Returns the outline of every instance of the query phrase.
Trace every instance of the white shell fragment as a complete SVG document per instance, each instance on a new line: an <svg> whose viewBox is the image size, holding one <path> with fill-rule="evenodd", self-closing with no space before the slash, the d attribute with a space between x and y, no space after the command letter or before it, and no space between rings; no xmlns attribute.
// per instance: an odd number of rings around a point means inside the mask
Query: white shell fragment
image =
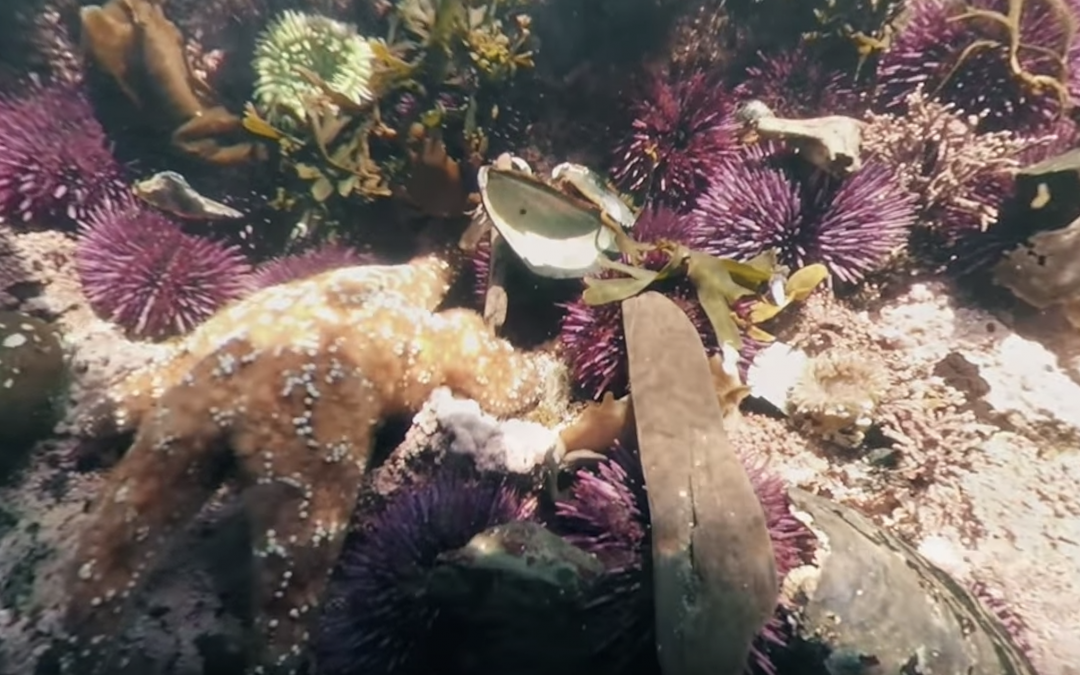
<svg viewBox="0 0 1080 675"><path fill-rule="evenodd" d="M772 116L757 117L752 123L754 129L762 138L779 140L796 149L807 161L828 172L843 175L854 173L861 168L861 144L862 122L852 117L835 115L822 117L802 119L789 119Z"/></svg>
<svg viewBox="0 0 1080 675"><path fill-rule="evenodd" d="M243 213L224 204L199 194L181 174L171 171L163 171L134 184L133 191L140 198L155 207L184 219L199 220L214 220L237 219L243 217Z"/></svg>
<svg viewBox="0 0 1080 675"><path fill-rule="evenodd" d="M495 228L515 253L534 274L550 278L579 278L600 272L600 257L616 250L614 234L601 221L599 212L522 172L485 166L478 173L479 189L485 211Z"/></svg>
<svg viewBox="0 0 1080 675"><path fill-rule="evenodd" d="M595 204L613 220L627 230L632 228L637 218L636 214L622 199L617 193L610 189L602 177L594 171L583 165L565 162L554 167L551 174L552 179L556 181L565 181L571 185L587 199Z"/></svg>
<svg viewBox="0 0 1080 675"><path fill-rule="evenodd" d="M804 352L780 342L774 342L757 353L748 369L746 383L751 391L751 396L764 400L781 412L787 414L789 393L805 371L809 358Z"/></svg>

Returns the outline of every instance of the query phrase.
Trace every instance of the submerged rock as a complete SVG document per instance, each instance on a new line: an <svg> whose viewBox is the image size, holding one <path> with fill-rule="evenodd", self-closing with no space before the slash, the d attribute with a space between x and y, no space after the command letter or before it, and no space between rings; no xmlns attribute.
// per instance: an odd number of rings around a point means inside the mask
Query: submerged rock
<svg viewBox="0 0 1080 675"><path fill-rule="evenodd" d="M1080 252L1080 218L1063 228L1034 234L1021 246L1007 254L994 268L994 280L1000 285L1007 287L1016 296L1035 307L1042 309L1060 304L1072 325L1080 327L1080 273L1075 263L1077 256Z"/></svg>
<svg viewBox="0 0 1080 675"><path fill-rule="evenodd" d="M66 380L65 358L58 331L48 323L21 312L0 312L0 442L6 450L0 454L0 480L22 458L17 449L28 447L50 431L57 420L59 396Z"/></svg>
<svg viewBox="0 0 1080 675"><path fill-rule="evenodd" d="M465 547L439 556L440 565L430 576L429 593L440 604L448 650L456 663L447 672L485 674L501 672L542 675L580 671L593 646L581 639L580 612L590 586L604 571L600 561L534 522L511 522L479 533Z"/></svg>
<svg viewBox="0 0 1080 675"><path fill-rule="evenodd" d="M783 598L795 608L798 643L791 658L793 665L806 662L812 653L814 662L823 659L826 672L839 675L897 675L905 673L932 673L936 675L1036 675L1034 668L997 619L979 604L976 598L899 538L883 530L856 511L796 488L788 491L793 504L818 538L819 548L814 565L794 570L784 582Z"/></svg>

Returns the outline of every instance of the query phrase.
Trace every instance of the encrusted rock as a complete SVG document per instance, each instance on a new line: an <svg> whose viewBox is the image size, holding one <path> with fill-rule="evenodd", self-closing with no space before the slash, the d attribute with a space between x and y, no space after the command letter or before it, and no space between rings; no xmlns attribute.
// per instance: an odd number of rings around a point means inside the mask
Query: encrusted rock
<svg viewBox="0 0 1080 675"><path fill-rule="evenodd" d="M796 609L797 634L801 642L794 659L806 658L808 653L825 654L824 664L829 673L933 673L943 675L1035 675L1034 668L997 619L981 607L973 595L919 555L911 546L880 528L854 510L794 488L788 492L796 509L818 538L819 549L813 565L793 571L784 582L783 595Z"/></svg>
<svg viewBox="0 0 1080 675"><path fill-rule="evenodd" d="M480 675L503 672L537 675L565 672L580 672L593 646L581 638L580 612L588 587L603 573L603 566L598 559L534 522L511 522L480 533L461 549L441 555L427 590L439 601L443 617L457 626L454 654L465 655L452 671Z"/></svg>
<svg viewBox="0 0 1080 675"><path fill-rule="evenodd" d="M4 445L6 451L0 454L0 478L17 460L19 453L13 451L28 446L51 430L56 421L60 398L66 378L66 363L59 332L48 323L20 312L0 312L0 444Z"/></svg>
<svg viewBox="0 0 1080 675"><path fill-rule="evenodd" d="M375 477L376 489L387 494L397 489L402 482L407 480L414 467L468 461L479 471L515 476L527 483L541 484L551 454L557 444L557 433L541 424L514 419L500 420L483 412L478 403L468 399L456 398L448 388L437 388L412 421L412 425L405 438Z"/></svg>
<svg viewBox="0 0 1080 675"><path fill-rule="evenodd" d="M916 284L899 302L883 311L879 320L881 343L885 349L903 351L910 362L936 364L947 357L962 358L975 367L982 383L969 402L978 403L984 420L1005 426L1045 445L1046 453L1054 453L1074 448L1080 440L1080 407L1074 404L1080 397L1080 361L1070 361L1064 356L1075 347L1057 344L1077 341L1055 340L1047 334L1048 321L1039 319L1039 334L1028 337L1005 325L985 311L960 306L938 285Z"/></svg>

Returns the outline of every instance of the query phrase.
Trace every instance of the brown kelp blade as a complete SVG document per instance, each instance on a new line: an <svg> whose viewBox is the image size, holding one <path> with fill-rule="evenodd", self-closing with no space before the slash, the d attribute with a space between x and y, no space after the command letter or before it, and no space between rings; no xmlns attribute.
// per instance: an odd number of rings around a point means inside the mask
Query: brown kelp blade
<svg viewBox="0 0 1080 675"><path fill-rule="evenodd" d="M632 403L639 450L648 493L651 516L658 657L665 675L740 675L745 669L752 640L775 609L777 597L775 562L763 512L748 476L726 437L710 367L697 331L680 307L656 292L646 292L621 303L628 351Z"/></svg>

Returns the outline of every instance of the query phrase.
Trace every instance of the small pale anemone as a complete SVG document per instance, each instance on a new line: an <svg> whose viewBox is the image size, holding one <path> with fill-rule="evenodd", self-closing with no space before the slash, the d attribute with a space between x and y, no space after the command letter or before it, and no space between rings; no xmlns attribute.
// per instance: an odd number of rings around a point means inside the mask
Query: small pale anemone
<svg viewBox="0 0 1080 675"><path fill-rule="evenodd" d="M401 487L382 505L367 513L361 512L344 545L313 647L321 675L344 675L355 673L431 672L439 670L430 646L439 641L432 637L439 609L424 593L425 584L440 555L463 547L476 535L492 527L534 516L536 499L522 494L501 480L469 475L445 468L415 484Z"/></svg>
<svg viewBox="0 0 1080 675"><path fill-rule="evenodd" d="M797 269L816 262L826 265L835 279L854 284L886 262L905 243L916 218L916 197L899 183L891 167L871 157L860 170L843 179L807 167L801 161L766 143L747 147L740 156L727 159L713 175L713 182L692 214L710 234L706 250L714 255L746 260L770 249L776 249L781 263Z"/></svg>
<svg viewBox="0 0 1080 675"><path fill-rule="evenodd" d="M622 189L642 196L649 203L686 211L704 189L720 158L734 146L735 129L729 117L731 106L726 92L703 73L697 72L688 76L654 75L648 82L645 93L629 106L633 121L624 139L615 150L611 175Z"/></svg>
<svg viewBox="0 0 1080 675"><path fill-rule="evenodd" d="M979 127L984 131L1011 130L1021 132L1041 130L1058 118L1061 112L1055 91L1047 86L1038 92L1012 72L1007 54L1008 34L1001 24L976 18L955 20L965 11L965 4L946 0L927 0L911 4L909 21L878 62L878 105L888 111L903 111L907 96L920 86L943 102L955 104L962 112L984 116ZM1021 67L1028 73L1059 78L1074 100L1080 97L1080 41L1073 35L1063 55L1061 50L1067 39L1067 22L1058 18L1054 3L1026 2L1021 21L1021 49L1018 56ZM971 3L974 8L1005 12L1009 0L976 0ZM1063 0L1062 10L1078 15L1076 0ZM968 47L984 39L993 45L975 48L961 61L961 56ZM1062 54L1066 73L1062 74L1053 53Z"/></svg>
<svg viewBox="0 0 1080 675"><path fill-rule="evenodd" d="M315 74L333 90L350 100L357 103L372 99L371 80L374 70L374 54L370 42L358 34L353 26L322 16L285 9L257 40L253 65L256 77L254 97L261 112L275 124L286 124L290 114L298 119L305 119L305 99L320 93L319 88L304 75L305 70Z"/></svg>
<svg viewBox="0 0 1080 675"><path fill-rule="evenodd" d="M653 608L650 578L651 558L650 515L645 482L637 450L617 444L606 453L609 458L593 469L583 469L577 472L568 498L558 503L553 528L575 545L597 556L606 567L608 573L599 582L587 610L585 631L595 631L596 659L606 672L658 672L658 668L649 667L655 660ZM784 483L758 462L743 462L763 510L775 557L778 579L782 581L790 571L803 564L813 549L813 534L791 513ZM777 673L768 651L786 644L787 633L779 606L777 613L766 624L753 645L747 672L773 675Z"/></svg>
<svg viewBox="0 0 1080 675"><path fill-rule="evenodd" d="M76 267L82 287L92 309L102 317L117 324L134 337L159 339L186 334L230 301L240 297L248 287L249 266L238 248L187 233L170 220L130 200L125 204L99 209L90 216L80 230L76 251Z"/></svg>
<svg viewBox="0 0 1080 675"><path fill-rule="evenodd" d="M863 444L866 433L874 423L877 408L890 383L887 370L879 361L859 354L833 350L811 358L790 392L788 399L788 411L795 425L829 442L845 448L855 448Z"/></svg>
<svg viewBox="0 0 1080 675"><path fill-rule="evenodd" d="M619 302L593 306L580 299L565 305L566 312L560 327L559 340L569 364L575 385L589 398L598 399L607 391L619 398L628 392L627 353ZM633 228L633 235L637 241L649 243L661 241L671 241L684 244L693 249L703 248L707 234L699 229L692 218L665 208L649 208L642 212ZM653 289L663 293L683 309L694 325L709 355L720 353L720 348L706 313L697 298L696 290L686 278L658 282ZM758 344L745 337L740 355L744 366ZM650 269L659 270L666 260L661 256L648 256L643 264Z"/></svg>

